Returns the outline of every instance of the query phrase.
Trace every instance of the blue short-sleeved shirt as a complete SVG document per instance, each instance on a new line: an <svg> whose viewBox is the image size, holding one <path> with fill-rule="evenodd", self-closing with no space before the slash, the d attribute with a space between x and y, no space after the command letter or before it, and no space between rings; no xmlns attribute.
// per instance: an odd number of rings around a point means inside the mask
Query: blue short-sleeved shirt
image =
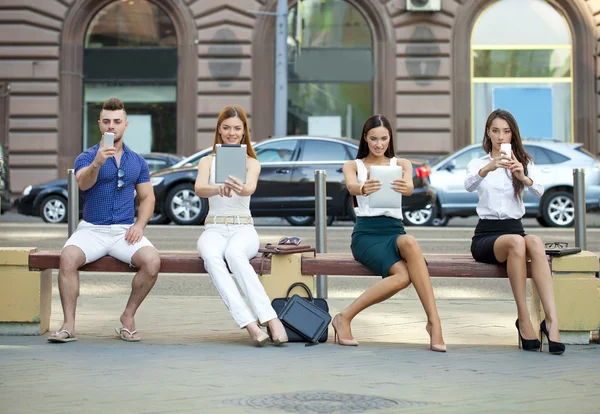
<svg viewBox="0 0 600 414"><path fill-rule="evenodd" d="M89 189L82 192L83 198L83 219L87 222L97 225L134 224L135 209L134 204L136 185L150 181L148 165L145 159L124 145L120 164L120 168L124 173L123 177L118 177L118 168L114 157L109 158L100 168L96 183ZM75 161L75 175L80 170L90 165L96 157L99 147L99 143L80 154ZM125 182L122 187L118 188L118 180Z"/></svg>

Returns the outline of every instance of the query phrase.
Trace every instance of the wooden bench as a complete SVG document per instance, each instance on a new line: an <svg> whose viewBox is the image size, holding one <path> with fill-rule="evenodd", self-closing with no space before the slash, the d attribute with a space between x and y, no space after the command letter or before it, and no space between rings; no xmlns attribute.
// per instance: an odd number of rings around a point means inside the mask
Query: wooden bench
<svg viewBox="0 0 600 414"><path fill-rule="evenodd" d="M503 265L495 265L476 262L471 255L461 254L425 254L424 256L428 263L428 269L431 277L456 277L479 278L507 278L506 267ZM307 275L321 274L326 275L371 276L377 276L377 275L354 259L351 254L339 254L324 253L318 254L314 257L306 255L302 258L302 274ZM528 277L530 277L530 265L528 262Z"/></svg>
<svg viewBox="0 0 600 414"><path fill-rule="evenodd" d="M60 252L37 251L33 248L0 248L0 333L15 335L43 334L48 330L51 311L52 293L52 269L59 269ZM600 269L598 255L585 251L576 255L554 258L551 263L554 282L554 289L563 343L587 343L590 331L596 330L600 323L600 280L596 275ZM314 256L307 254L275 255L271 257L257 256L250 261L270 298L282 297L293 282L302 281L314 289L314 275L376 276L372 272L354 260L351 254L339 254L325 253ZM430 275L434 277L483 278L507 278L506 269L504 265L492 265L475 262L470 255L450 254L425 254ZM160 255L162 261L160 273L206 273L203 261L193 252L165 252ZM80 270L95 272L135 272L135 269L111 257L104 257L95 262L85 266ZM530 298L532 318L535 326L543 315L539 296L532 282ZM528 267L528 278L532 270ZM566 337L571 337L570 341L565 341Z"/></svg>
<svg viewBox="0 0 600 414"><path fill-rule="evenodd" d="M507 277L505 265L493 265L477 262L469 255L453 254L434 254L425 256L431 277L503 278ZM314 256L307 254L303 255L301 261L301 275L311 276L316 274L331 275L364 276L378 276L367 268L355 260L351 254L321 253ZM161 261L160 273L206 273L203 260L199 258L196 253L185 252L160 253ZM106 256L81 268L80 271L99 272L135 272L136 268L130 266L112 257ZM60 252L41 251L29 254L29 270L59 269ZM251 260L251 264L257 273L264 275L271 273L271 257L257 256Z"/></svg>
<svg viewBox="0 0 600 414"><path fill-rule="evenodd" d="M200 259L196 253L188 252L168 252L170 253L160 253L161 263L160 273L207 273L202 259ZM88 264L79 269L82 271L95 272L136 272L137 268L133 267L110 256L105 256L94 262ZM30 252L29 259L29 270L59 269L60 259L60 252L48 251ZM251 264L257 273L266 274L270 274L271 270L271 259L258 256L251 260Z"/></svg>

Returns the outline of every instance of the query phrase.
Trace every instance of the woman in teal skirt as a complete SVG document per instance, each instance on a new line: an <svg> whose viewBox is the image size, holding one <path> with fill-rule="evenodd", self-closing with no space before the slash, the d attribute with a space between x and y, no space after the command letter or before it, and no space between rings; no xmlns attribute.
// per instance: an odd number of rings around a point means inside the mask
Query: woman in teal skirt
<svg viewBox="0 0 600 414"><path fill-rule="evenodd" d="M392 127L383 115L374 115L364 123L356 160L346 162L343 168L347 189L352 196L356 196L357 203L356 214L357 218L352 237L351 248L354 258L384 278L367 290L356 300L333 319L332 324L335 331L335 339L340 345L357 346L358 342L353 338L351 330L351 320L365 308L389 298L412 283L422 303L428 319L426 330L430 337L430 350L440 352L446 352L446 346L443 339L441 324L426 263L420 248L414 237L406 234L403 226L401 204L396 208L369 208L369 195L381 189L381 184L379 180L369 178L370 166L397 165L402 167L402 177L392 181L392 189L407 197L413 192L412 165L409 160L395 157Z"/></svg>

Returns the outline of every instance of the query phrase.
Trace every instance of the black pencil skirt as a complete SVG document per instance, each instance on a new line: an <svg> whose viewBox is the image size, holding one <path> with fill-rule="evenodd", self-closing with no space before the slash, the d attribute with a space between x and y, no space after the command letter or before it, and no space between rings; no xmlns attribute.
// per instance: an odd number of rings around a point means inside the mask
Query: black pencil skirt
<svg viewBox="0 0 600 414"><path fill-rule="evenodd" d="M507 234L514 234L524 236L526 235L523 228L522 223L520 219L488 220L480 219L476 227L471 246L471 252L473 257L476 261L493 264L501 263L496 258L494 252L494 244L498 237Z"/></svg>

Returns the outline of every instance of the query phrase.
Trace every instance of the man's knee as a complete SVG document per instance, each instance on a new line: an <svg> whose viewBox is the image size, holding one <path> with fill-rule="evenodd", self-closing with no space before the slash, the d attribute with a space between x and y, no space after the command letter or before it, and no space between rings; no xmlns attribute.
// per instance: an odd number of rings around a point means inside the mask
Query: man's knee
<svg viewBox="0 0 600 414"><path fill-rule="evenodd" d="M79 247L75 246L66 246L62 251L60 255L60 262L59 267L61 274L76 272L79 268L85 264L85 255Z"/></svg>
<svg viewBox="0 0 600 414"><path fill-rule="evenodd" d="M132 259L132 263L147 273L153 276L157 276L159 272L161 264L160 256L158 252L155 248L147 246L149 247L144 247L137 252Z"/></svg>

